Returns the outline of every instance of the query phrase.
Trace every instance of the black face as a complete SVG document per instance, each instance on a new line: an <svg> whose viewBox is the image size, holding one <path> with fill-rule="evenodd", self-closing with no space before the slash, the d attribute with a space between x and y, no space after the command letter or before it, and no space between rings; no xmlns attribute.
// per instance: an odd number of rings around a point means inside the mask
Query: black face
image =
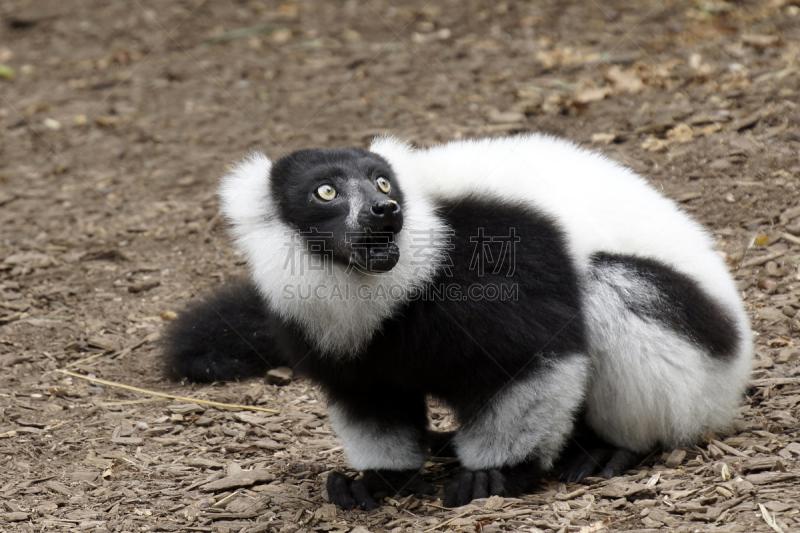
<svg viewBox="0 0 800 533"><path fill-rule="evenodd" d="M327 258L362 271L379 273L391 270L399 259L399 250L394 239L403 227L403 195L388 162L377 154L358 148L300 150L275 161L271 171L271 187L281 218L300 231L308 246Z"/></svg>

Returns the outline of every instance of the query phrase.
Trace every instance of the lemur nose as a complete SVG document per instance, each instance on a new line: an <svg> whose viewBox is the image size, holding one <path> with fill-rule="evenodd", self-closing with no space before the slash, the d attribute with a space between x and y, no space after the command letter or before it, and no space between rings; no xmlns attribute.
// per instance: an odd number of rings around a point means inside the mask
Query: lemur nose
<svg viewBox="0 0 800 533"><path fill-rule="evenodd" d="M400 212L400 207L398 203L392 200L381 200L374 204L371 208L371 213L378 217L382 217L386 216L390 217L396 215Z"/></svg>

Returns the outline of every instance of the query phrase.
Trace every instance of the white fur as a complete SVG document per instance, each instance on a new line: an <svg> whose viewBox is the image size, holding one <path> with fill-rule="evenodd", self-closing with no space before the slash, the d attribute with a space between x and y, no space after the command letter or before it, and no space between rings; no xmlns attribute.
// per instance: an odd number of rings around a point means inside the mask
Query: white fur
<svg viewBox="0 0 800 533"><path fill-rule="evenodd" d="M587 395L587 415L589 424L609 442L639 452L647 452L659 443L668 449L683 443L698 441L704 429L724 430L735 415L741 401L743 377L750 374L750 360L744 357L735 357L732 362L715 361L689 340L651 321L645 320L627 308L618 291L623 289L643 301L648 299L655 288L634 277L624 268L604 266L597 279L591 280L586 291L585 316L589 333L593 368Z"/></svg>
<svg viewBox="0 0 800 533"><path fill-rule="evenodd" d="M513 383L491 400L473 420L467 421L457 433L454 441L459 459L466 468L476 470L514 465L533 457L537 459L543 469L551 469L573 427L574 416L580 405L584 395L590 362L585 355L575 355L518 382Z"/></svg>
<svg viewBox="0 0 800 533"><path fill-rule="evenodd" d="M427 454L420 442L421 438L412 429L387 425L382 427L380 423L368 423L353 419L334 402L327 407L329 420L342 445L349 463L354 468L358 470L376 469L407 470L421 469L427 459Z"/></svg>
<svg viewBox="0 0 800 533"><path fill-rule="evenodd" d="M640 176L601 155L583 150L567 141L541 135L532 135L495 139L459 141L410 152L394 139L378 139L371 149L389 160L403 184L414 179L427 194L437 199L457 199L471 195L525 203L550 216L564 231L574 264L586 284L592 255L600 251L655 259L691 277L735 319L741 342L731 359L715 359L685 339L655 324L648 324L606 299L610 297L600 285L587 288L586 308L591 354L597 370L587 395L591 425L613 443L642 451L658 441L667 445L695 441L706 427L721 429L731 422L750 376L753 350L750 326L735 285L710 236L672 201L662 196ZM474 449L475 458L481 457L479 449Z"/></svg>
<svg viewBox="0 0 800 533"><path fill-rule="evenodd" d="M336 264L329 270L305 270L301 273L287 268L287 253L296 253L295 264L308 264L318 258L303 248L292 249L286 245L297 231L281 220L275 211L269 187L270 160L260 153L255 153L235 167L223 181L219 191L223 212L231 223L237 245L245 254L252 269L252 277L273 311L300 324L308 339L321 353L345 357L356 356L380 328L383 321L392 316L404 300L390 297L356 298L356 294L402 294L429 283L442 256L443 245L437 241L444 239L450 228L435 214L432 202L417 190L413 181L406 185L400 182L407 199L403 204L404 224L396 239L400 252L399 262L389 273L367 274L352 271L347 275L345 268ZM421 258L414 243L415 232L431 230L438 229L430 253ZM326 287L320 294L324 297L306 299L287 297L286 288L299 286L309 288ZM330 297L334 288L347 298Z"/></svg>

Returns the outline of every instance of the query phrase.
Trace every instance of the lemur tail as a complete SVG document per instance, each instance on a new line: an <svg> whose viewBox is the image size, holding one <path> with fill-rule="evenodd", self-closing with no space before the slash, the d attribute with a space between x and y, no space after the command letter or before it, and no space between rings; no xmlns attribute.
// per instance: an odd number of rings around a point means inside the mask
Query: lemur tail
<svg viewBox="0 0 800 533"><path fill-rule="evenodd" d="M166 375L169 379L178 380L186 378L193 382L227 381L257 377L265 374L269 369L286 364L281 355L269 309L251 281L240 280L228 284L209 295L200 298L179 314L179 319L168 327L162 339L163 357Z"/></svg>

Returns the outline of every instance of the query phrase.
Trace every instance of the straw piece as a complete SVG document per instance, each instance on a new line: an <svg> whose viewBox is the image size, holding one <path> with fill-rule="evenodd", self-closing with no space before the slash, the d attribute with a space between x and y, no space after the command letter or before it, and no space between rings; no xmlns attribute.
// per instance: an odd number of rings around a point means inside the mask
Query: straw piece
<svg viewBox="0 0 800 533"><path fill-rule="evenodd" d="M144 389L111 381L98 378L94 378L76 373L63 369L57 369L58 372L71 376L87 380L92 382L124 389L155 396L182 401L189 402L229 409L237 409L259 411L279 414L280 411L261 407L223 403L174 395Z"/></svg>

